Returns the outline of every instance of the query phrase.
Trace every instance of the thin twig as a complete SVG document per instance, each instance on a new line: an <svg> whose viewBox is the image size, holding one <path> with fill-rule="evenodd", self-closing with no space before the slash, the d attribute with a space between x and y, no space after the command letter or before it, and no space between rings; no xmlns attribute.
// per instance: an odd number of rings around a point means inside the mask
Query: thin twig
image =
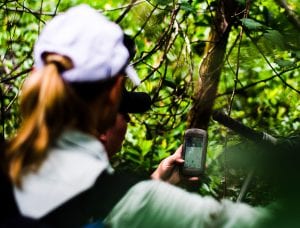
<svg viewBox="0 0 300 228"><path fill-rule="evenodd" d="M239 94L250 88L262 83L265 83L272 80L277 77L279 76L277 75L273 75L269 77L255 82L245 86L241 88L236 90L236 94ZM286 70L283 71L278 73L280 75L282 75L286 73L300 68L300 66L299 66ZM231 91L227 91L227 92L220 94L219 94L215 97L219 97L231 94L233 92Z"/></svg>
<svg viewBox="0 0 300 228"><path fill-rule="evenodd" d="M265 55L259 47L258 45L251 36L250 33L248 36L251 40L252 42L259 52L263 57L269 66L275 74L281 81L284 85L288 87L292 90L298 93L299 95L300 93L300 91L292 86L284 80L281 76L272 65Z"/></svg>

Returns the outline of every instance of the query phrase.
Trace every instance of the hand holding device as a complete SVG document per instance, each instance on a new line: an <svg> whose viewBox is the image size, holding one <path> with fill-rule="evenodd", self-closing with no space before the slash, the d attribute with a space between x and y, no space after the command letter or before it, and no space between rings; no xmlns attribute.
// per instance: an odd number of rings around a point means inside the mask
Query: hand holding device
<svg viewBox="0 0 300 228"><path fill-rule="evenodd" d="M203 174L205 169L206 154L207 148L207 131L203 130L204 129L190 128L192 129L187 129L184 136L183 151L183 158L185 161L182 167L182 174L188 176L199 176Z"/></svg>

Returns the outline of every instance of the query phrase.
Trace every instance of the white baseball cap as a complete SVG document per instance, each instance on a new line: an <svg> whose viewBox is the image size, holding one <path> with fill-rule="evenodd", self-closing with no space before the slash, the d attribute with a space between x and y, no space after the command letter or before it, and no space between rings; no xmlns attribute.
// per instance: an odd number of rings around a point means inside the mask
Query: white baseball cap
<svg viewBox="0 0 300 228"><path fill-rule="evenodd" d="M34 48L35 66L38 70L44 66L42 57L43 53L55 53L69 57L72 61L74 66L73 68L62 73L62 77L69 82L87 82L104 80L115 77L122 69L135 85L139 84L140 80L136 72L132 66L128 64L129 60L129 52L123 42L124 36L123 32L117 24L109 20L90 6L84 4L70 8L64 13L56 16L49 22L45 26L36 43Z"/></svg>

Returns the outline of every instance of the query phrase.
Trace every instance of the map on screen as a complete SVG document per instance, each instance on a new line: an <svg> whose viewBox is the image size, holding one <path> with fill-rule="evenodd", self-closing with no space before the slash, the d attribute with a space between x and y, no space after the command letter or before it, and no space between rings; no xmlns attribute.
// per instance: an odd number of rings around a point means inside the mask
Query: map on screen
<svg viewBox="0 0 300 228"><path fill-rule="evenodd" d="M187 139L186 143L185 152L185 161L184 166L190 168L201 168L201 164L202 156L201 152L202 150L202 138L189 138L191 139Z"/></svg>

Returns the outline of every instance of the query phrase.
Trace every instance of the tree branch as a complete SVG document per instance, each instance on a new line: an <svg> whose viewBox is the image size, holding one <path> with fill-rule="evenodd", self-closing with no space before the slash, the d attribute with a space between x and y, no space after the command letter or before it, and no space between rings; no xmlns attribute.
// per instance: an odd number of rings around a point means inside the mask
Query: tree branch
<svg viewBox="0 0 300 228"><path fill-rule="evenodd" d="M277 4L278 5L282 8L284 8L287 15L287 19L294 25L297 30L300 30L300 19L298 15L292 10L286 2L285 0L275 0L275 1Z"/></svg>
<svg viewBox="0 0 300 228"><path fill-rule="evenodd" d="M293 70L300 68L300 66L297 66L297 67L287 70L283 71L269 77L255 82L238 89L235 90L235 93L238 94L239 94L250 88L262 83L265 83L277 77L279 76L277 75L282 75ZM228 91L227 91L221 94L219 94L215 97L219 97L232 94L232 90Z"/></svg>

